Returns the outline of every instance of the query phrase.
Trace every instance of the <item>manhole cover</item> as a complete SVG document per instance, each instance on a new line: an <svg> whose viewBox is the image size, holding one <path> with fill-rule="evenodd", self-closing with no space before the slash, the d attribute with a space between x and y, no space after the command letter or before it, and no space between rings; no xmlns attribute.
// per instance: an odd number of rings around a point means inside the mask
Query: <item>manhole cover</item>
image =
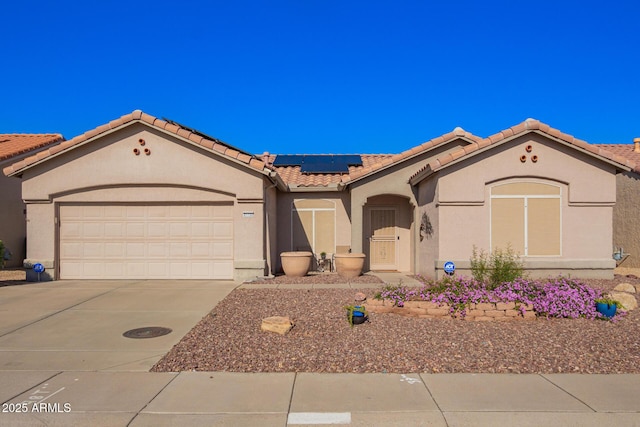
<svg viewBox="0 0 640 427"><path fill-rule="evenodd" d="M123 337L138 339L159 337L168 334L172 332L171 328L159 327L144 327L130 330L123 333Z"/></svg>

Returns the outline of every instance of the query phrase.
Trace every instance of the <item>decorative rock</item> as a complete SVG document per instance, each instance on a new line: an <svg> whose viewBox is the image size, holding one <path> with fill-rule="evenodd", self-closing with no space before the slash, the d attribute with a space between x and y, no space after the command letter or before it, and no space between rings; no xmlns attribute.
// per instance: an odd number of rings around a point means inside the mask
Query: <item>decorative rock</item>
<svg viewBox="0 0 640 427"><path fill-rule="evenodd" d="M294 326L294 324L289 317L277 316L272 316L262 320L261 329L264 331L274 332L279 334L284 335Z"/></svg>
<svg viewBox="0 0 640 427"><path fill-rule="evenodd" d="M619 301L623 306L622 310L626 311L630 311L636 309L638 305L636 298L632 295L628 293L624 292L612 292L608 295L613 299Z"/></svg>
<svg viewBox="0 0 640 427"><path fill-rule="evenodd" d="M365 294L361 292L359 292L355 294L355 301L358 302L363 302L367 299Z"/></svg>
<svg viewBox="0 0 640 427"><path fill-rule="evenodd" d="M629 283L620 283L613 289L616 291L632 293L636 293L636 290L634 286Z"/></svg>

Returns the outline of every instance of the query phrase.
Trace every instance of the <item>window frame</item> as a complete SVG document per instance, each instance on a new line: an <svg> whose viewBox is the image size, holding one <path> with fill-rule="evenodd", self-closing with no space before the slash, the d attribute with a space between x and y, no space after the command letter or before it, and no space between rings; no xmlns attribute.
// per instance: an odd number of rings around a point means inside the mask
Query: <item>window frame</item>
<svg viewBox="0 0 640 427"><path fill-rule="evenodd" d="M494 183L489 190L490 200L489 223L489 233L490 247L493 252L494 247L493 242L494 238L493 233L493 199L518 199L523 201L523 227L524 253L519 255L524 257L535 258L561 257L563 253L563 244L562 240L563 230L563 214L562 203L563 186L557 183L553 182L534 180L511 180L504 182ZM529 199L558 199L558 254L529 254ZM511 184L535 184L558 188L558 194L528 194L518 193L493 195L494 189Z"/></svg>
<svg viewBox="0 0 640 427"><path fill-rule="evenodd" d="M316 212L333 212L332 218L333 220L333 247L331 251L327 251L328 254L334 254L336 250L337 234L336 204L335 200L325 199L294 199L291 203L290 232L290 246L292 250L295 250L294 243L295 239L294 232L294 214L297 212L312 212L312 234L311 249L312 253L316 254ZM333 207L304 207L300 208L296 207L296 202L315 202L313 201L330 203Z"/></svg>

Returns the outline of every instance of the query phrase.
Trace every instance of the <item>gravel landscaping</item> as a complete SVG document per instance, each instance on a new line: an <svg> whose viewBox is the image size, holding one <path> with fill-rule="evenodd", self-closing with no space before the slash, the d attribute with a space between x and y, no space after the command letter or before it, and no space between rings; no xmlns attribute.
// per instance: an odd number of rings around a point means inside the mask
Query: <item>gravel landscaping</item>
<svg viewBox="0 0 640 427"><path fill-rule="evenodd" d="M152 370L161 371L308 372L405 373L409 372L528 373L640 373L640 309L630 312L618 322L581 319L551 319L541 318L531 321L492 322L471 322L456 320L407 318L391 314L371 314L369 323L350 327L343 306L353 303L355 292L362 291L371 299L376 291L370 288L351 289L266 289L250 288L236 289L195 326ZM272 316L291 316L296 326L285 336L260 331L261 319ZM640 285L640 280L633 276L617 276L613 281L599 280L586 281L592 286L607 290L622 282ZM319 283L323 278L317 275L298 279L276 279L308 284Z"/></svg>

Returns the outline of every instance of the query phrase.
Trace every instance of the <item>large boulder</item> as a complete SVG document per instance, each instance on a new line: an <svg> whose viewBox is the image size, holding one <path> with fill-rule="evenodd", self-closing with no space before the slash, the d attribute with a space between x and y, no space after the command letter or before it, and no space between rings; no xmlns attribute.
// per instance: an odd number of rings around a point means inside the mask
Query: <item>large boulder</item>
<svg viewBox="0 0 640 427"><path fill-rule="evenodd" d="M284 335L294 326L294 322L287 316L272 316L262 320L261 330L265 331L274 332L279 334Z"/></svg>
<svg viewBox="0 0 640 427"><path fill-rule="evenodd" d="M611 292L609 295L611 298L621 303L623 306L621 309L625 311L630 311L636 309L638 305L636 298L632 294L624 292Z"/></svg>
<svg viewBox="0 0 640 427"><path fill-rule="evenodd" d="M619 283L614 289L615 291L631 293L636 293L636 289L635 288L632 284L628 283Z"/></svg>

